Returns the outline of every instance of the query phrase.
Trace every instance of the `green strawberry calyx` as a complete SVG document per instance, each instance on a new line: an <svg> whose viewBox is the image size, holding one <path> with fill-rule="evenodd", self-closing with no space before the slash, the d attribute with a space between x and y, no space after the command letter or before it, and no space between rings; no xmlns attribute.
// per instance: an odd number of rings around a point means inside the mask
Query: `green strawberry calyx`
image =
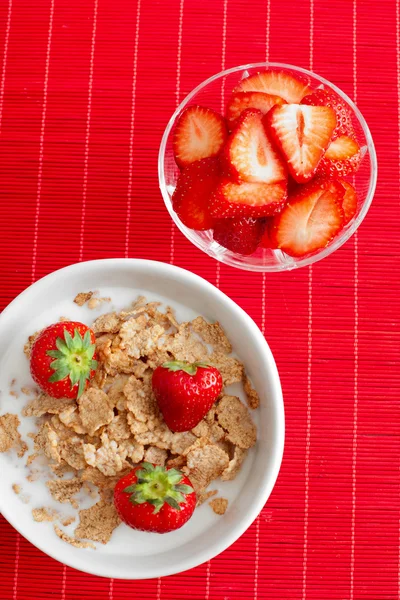
<svg viewBox="0 0 400 600"><path fill-rule="evenodd" d="M205 368L209 366L207 363L199 362L190 363L185 361L170 361L162 364L162 367L172 372L176 372L181 370L185 372L190 375L196 375L198 366Z"/></svg>
<svg viewBox="0 0 400 600"><path fill-rule="evenodd" d="M56 340L56 344L57 350L48 350L46 354L55 359L50 363L50 367L55 372L49 377L49 382L54 383L69 377L71 384L71 388L78 384L78 388L77 399L81 396L85 389L86 383L90 378L91 371L97 369L97 361L93 359L96 345L91 342L90 330L87 330L83 338L77 328L75 328L73 338L66 328L64 331L64 340L60 336Z"/></svg>
<svg viewBox="0 0 400 600"><path fill-rule="evenodd" d="M179 511L182 509L180 505L186 502L185 495L190 494L195 491L191 486L181 483L184 476L182 472L175 468L168 469L158 465L153 465L147 462L140 463L140 469L136 471L137 482L125 488L123 491L130 495L129 501L134 505L138 505L148 503L154 506L153 514L158 513L165 504Z"/></svg>

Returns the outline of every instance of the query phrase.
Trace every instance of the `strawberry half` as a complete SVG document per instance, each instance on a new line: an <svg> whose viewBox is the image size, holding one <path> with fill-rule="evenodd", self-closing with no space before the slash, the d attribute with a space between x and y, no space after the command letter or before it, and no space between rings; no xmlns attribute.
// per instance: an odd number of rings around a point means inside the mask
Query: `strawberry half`
<svg viewBox="0 0 400 600"><path fill-rule="evenodd" d="M180 174L177 183L172 199L173 207L183 224L192 229L197 230L207 230L213 227L214 221L209 211L208 205L211 196L219 182L220 172L219 158L212 157L197 161L186 166Z"/></svg>
<svg viewBox="0 0 400 600"><path fill-rule="evenodd" d="M357 171L361 161L361 154L359 145L354 139L348 136L340 136L331 142L318 168L318 173L330 177L345 177Z"/></svg>
<svg viewBox="0 0 400 600"><path fill-rule="evenodd" d="M271 237L274 244L291 256L300 257L315 251L326 246L344 226L344 215L342 204L344 193L344 188L339 182L320 179L304 186L288 200L287 204L281 213L274 218Z"/></svg>
<svg viewBox="0 0 400 600"><path fill-rule="evenodd" d="M289 103L299 103L307 94L311 94L312 90L308 85L307 81L303 81L285 71L273 70L263 72L254 74L242 80L234 90L234 92L247 92L256 91L279 96Z"/></svg>
<svg viewBox="0 0 400 600"><path fill-rule="evenodd" d="M333 132L336 126L336 118L333 109L323 106L308 106L296 104L289 104L275 107L263 118L268 130L281 151L288 165L289 171L297 183L304 183L313 177L320 161L330 143Z"/></svg>
<svg viewBox="0 0 400 600"><path fill-rule="evenodd" d="M241 216L256 217L262 217L274 214L284 206L287 196L287 186L285 181L274 184L244 182L239 184L227 179L223 179L220 183L212 197L210 203L210 213L214 218L237 217Z"/></svg>
<svg viewBox="0 0 400 600"><path fill-rule="evenodd" d="M260 242L260 246L261 248L272 249L276 249L276 245L273 240L271 236L274 219L271 217L266 219L265 220L265 229L262 237Z"/></svg>
<svg viewBox="0 0 400 600"><path fill-rule="evenodd" d="M262 120L262 112L254 109L246 109L242 114L235 129L231 135L224 151L224 158L230 173L240 181L267 183L275 183L286 179L286 170L283 162L268 138Z"/></svg>
<svg viewBox="0 0 400 600"><path fill-rule="evenodd" d="M321 89L317 89L311 94L306 96L301 102L301 104L316 106L328 106L334 110L336 117L337 124L333 134L333 138L343 135L349 135L355 137L351 114L344 101L337 94L332 91L328 91Z"/></svg>
<svg viewBox="0 0 400 600"><path fill-rule="evenodd" d="M213 235L214 240L224 247L235 253L246 256L254 253L260 242L264 231L265 225L263 220L251 218L244 217L236 219L222 219L215 224Z"/></svg>
<svg viewBox="0 0 400 600"><path fill-rule="evenodd" d="M223 117L211 109L204 107L195 105L187 108L182 112L176 124L173 137L173 149L176 162L180 168L201 159L214 156L218 154L225 143L228 135L225 121Z"/></svg>
<svg viewBox="0 0 400 600"><path fill-rule="evenodd" d="M350 222L355 215L357 211L357 205L358 201L356 191L353 186L349 183L343 180L339 180L341 185L344 187L345 193L343 198L342 205L344 213L344 223L345 225Z"/></svg>
<svg viewBox="0 0 400 600"><path fill-rule="evenodd" d="M232 129L238 119L245 109L251 108L259 110L265 115L273 106L287 103L284 99L278 96L262 92L237 92L232 94L231 98L227 107L226 116L229 126Z"/></svg>

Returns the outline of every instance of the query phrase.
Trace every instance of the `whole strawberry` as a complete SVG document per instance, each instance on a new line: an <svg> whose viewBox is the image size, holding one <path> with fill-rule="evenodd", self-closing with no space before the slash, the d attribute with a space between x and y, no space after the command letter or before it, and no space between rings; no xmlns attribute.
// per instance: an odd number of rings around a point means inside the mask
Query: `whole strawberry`
<svg viewBox="0 0 400 600"><path fill-rule="evenodd" d="M119 480L114 490L114 503L117 511L122 521L132 528L155 533L166 533L180 528L189 520L195 509L197 498L190 481L182 472L177 469L153 465L144 461Z"/></svg>
<svg viewBox="0 0 400 600"><path fill-rule="evenodd" d="M51 325L42 331L33 344L30 360L30 368L33 379L43 391L56 398L66 397L71 398L79 398L88 385L89 381L94 375L97 365L95 354L95 333L83 323L66 321Z"/></svg>
<svg viewBox="0 0 400 600"><path fill-rule="evenodd" d="M208 412L218 397L223 387L223 382L220 372L215 368L202 363L193 363L174 361L165 363L154 371L152 381L152 388L165 421L168 426L172 431L179 432L190 430L197 425Z"/></svg>

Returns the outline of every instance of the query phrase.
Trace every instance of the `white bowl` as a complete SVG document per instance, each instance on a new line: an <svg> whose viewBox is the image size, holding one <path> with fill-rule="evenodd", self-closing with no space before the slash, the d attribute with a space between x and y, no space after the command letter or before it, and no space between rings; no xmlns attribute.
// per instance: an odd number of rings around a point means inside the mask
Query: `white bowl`
<svg viewBox="0 0 400 600"><path fill-rule="evenodd" d="M147 298L160 300L176 307L179 321L199 315L221 322L261 397L261 407L252 413L258 427L258 442L249 454L239 476L233 482L218 482L214 487L230 502L224 517L216 516L206 503L197 509L191 520L181 530L163 535L151 534L135 531L123 525L117 528L107 546L98 545L97 550L77 549L59 539L54 533L52 523L34 523L31 508L52 505L43 476L33 483L26 482L25 459L18 459L14 453L0 454L1 488L0 509L4 517L29 541L47 554L71 567L100 576L129 579L143 579L169 575L192 568L214 557L236 541L257 517L272 491L280 468L284 443L284 413L280 381L272 354L261 332L251 318L227 296L205 280L183 269L159 262L129 259L109 259L76 264L50 274L27 289L12 302L0 316L0 414L20 412L25 402L22 396L16 398L10 394L10 382L16 377L15 389L30 382L28 363L21 350L29 334L63 316L90 323L101 312L110 311L109 303L94 311L75 305L72 301L78 292L96 289L113 300L112 308L120 309L142 292ZM22 418L21 430L25 439L28 431L34 429L34 419ZM13 483L22 485L22 495L29 495L25 504L12 490ZM75 523L65 530L72 535Z"/></svg>

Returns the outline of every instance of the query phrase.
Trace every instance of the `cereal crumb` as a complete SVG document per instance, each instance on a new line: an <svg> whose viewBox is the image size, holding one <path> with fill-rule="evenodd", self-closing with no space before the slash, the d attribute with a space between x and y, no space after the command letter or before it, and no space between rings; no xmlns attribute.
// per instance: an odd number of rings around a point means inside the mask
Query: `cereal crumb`
<svg viewBox="0 0 400 600"><path fill-rule="evenodd" d="M32 454L28 455L26 463L26 466L30 466L38 456L37 452Z"/></svg>
<svg viewBox="0 0 400 600"><path fill-rule="evenodd" d="M32 400L23 408L22 412L23 416L31 417L32 416L39 417L47 413L54 414L59 414L71 406L76 406L75 399L63 398L56 399L46 394L41 394Z"/></svg>
<svg viewBox="0 0 400 600"><path fill-rule="evenodd" d="M114 505L107 504L101 500L90 508L79 511L79 515L80 521L78 526L75 530L75 533L78 537L88 539L106 544L109 541L114 530L121 522Z"/></svg>
<svg viewBox="0 0 400 600"><path fill-rule="evenodd" d="M83 541L68 535L64 532L56 525L54 525L54 530L57 536L62 540L68 543L77 548L89 548L96 549L96 546L90 542Z"/></svg>
<svg viewBox="0 0 400 600"><path fill-rule="evenodd" d="M228 500L224 498L216 498L208 502L215 514L219 515L223 515L226 511L228 506Z"/></svg>
<svg viewBox="0 0 400 600"><path fill-rule="evenodd" d="M81 292L77 294L73 301L75 303L79 306L83 306L88 300L90 300L93 295L93 292L89 291L90 292Z"/></svg>
<svg viewBox="0 0 400 600"><path fill-rule="evenodd" d="M42 331L37 331L29 337L27 341L24 346L24 353L29 360L31 358L30 357L33 345L37 338L41 332Z"/></svg>
<svg viewBox="0 0 400 600"><path fill-rule="evenodd" d="M52 481L48 481L46 484L53 498L57 501L61 503L70 503L74 508L78 508L78 504L74 496L79 492L81 488L83 483L81 479L74 477L76 478L69 479Z"/></svg>
<svg viewBox="0 0 400 600"><path fill-rule="evenodd" d="M26 387L28 386L25 386L21 387L21 393L22 393L27 396L31 396L36 391L34 388Z"/></svg>
<svg viewBox="0 0 400 600"><path fill-rule="evenodd" d="M18 455L22 456L25 451L26 444L21 441L21 437L18 428L21 422L16 414L7 413L0 417L0 452L5 452L14 447L19 447Z"/></svg>
<svg viewBox="0 0 400 600"><path fill-rule="evenodd" d="M201 492L197 497L197 502L196 506L199 506L205 502L210 498L216 495L219 492L216 490L209 490L211 491Z"/></svg>
<svg viewBox="0 0 400 600"><path fill-rule="evenodd" d="M243 384L245 393L247 398L247 402L249 406L251 409L255 409L259 407L260 401L259 396L255 389L253 388L251 383L248 377L244 375L244 379Z"/></svg>
<svg viewBox="0 0 400 600"><path fill-rule="evenodd" d="M32 508L32 513L33 519L37 522L51 522L55 520L57 518L58 514L55 510L44 507L33 509Z"/></svg>
<svg viewBox="0 0 400 600"><path fill-rule="evenodd" d="M21 486L19 484L15 484L15 482L12 486L12 488L14 492L14 493L18 495L22 490Z"/></svg>
<svg viewBox="0 0 400 600"><path fill-rule="evenodd" d="M64 526L68 526L74 522L75 522L76 518L73 516L67 516L60 519L62 525Z"/></svg>
<svg viewBox="0 0 400 600"><path fill-rule="evenodd" d="M217 405L216 413L218 422L222 428L226 431L226 436L229 441L243 449L252 447L256 442L256 427L252 421L247 407L242 403L238 397L234 396L223 396Z"/></svg>
<svg viewBox="0 0 400 600"><path fill-rule="evenodd" d="M90 388L78 399L79 409L79 414L83 427L88 431L89 435L93 435L101 426L111 423L114 417L113 406L106 393L100 389Z"/></svg>
<svg viewBox="0 0 400 600"><path fill-rule="evenodd" d="M16 391L12 390L8 393L10 393L10 396L17 398L19 397L18 393Z"/></svg>

